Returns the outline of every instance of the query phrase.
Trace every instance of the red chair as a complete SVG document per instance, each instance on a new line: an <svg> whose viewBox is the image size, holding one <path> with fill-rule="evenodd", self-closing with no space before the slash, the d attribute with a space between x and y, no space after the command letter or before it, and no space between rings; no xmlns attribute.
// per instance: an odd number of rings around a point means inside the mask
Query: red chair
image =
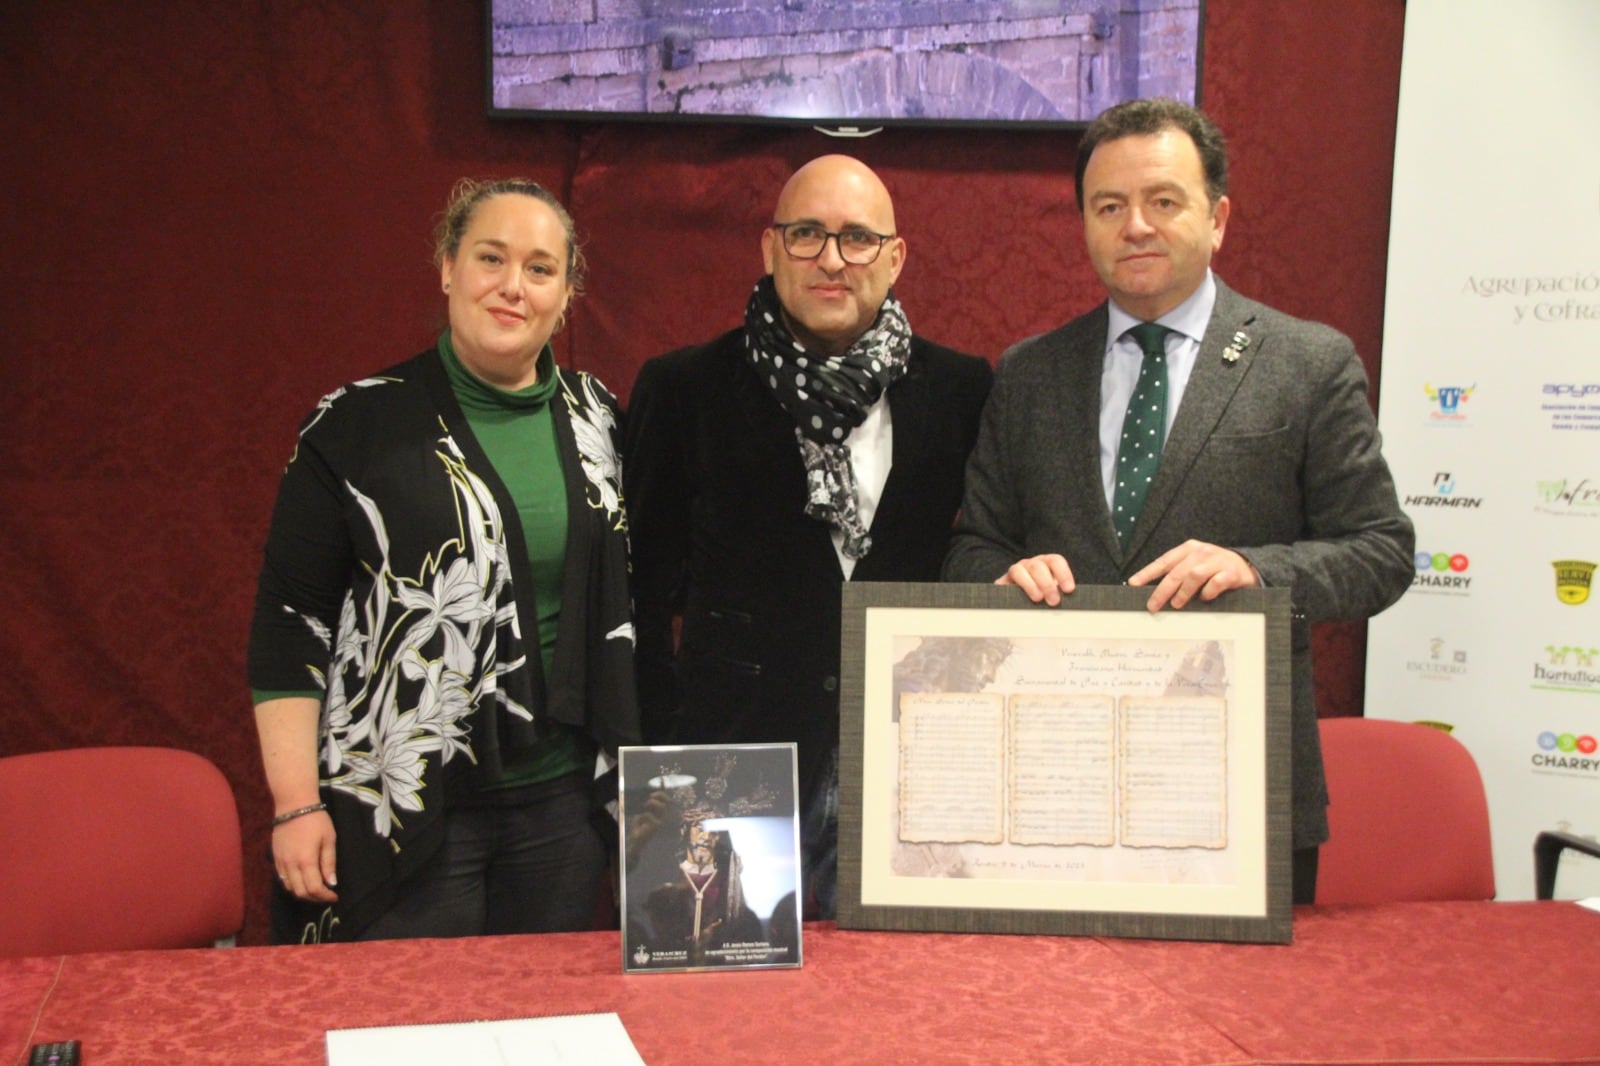
<svg viewBox="0 0 1600 1066"><path fill-rule="evenodd" d="M1319 726L1329 793L1330 840L1320 850L1316 904L1334 904L1440 900L1489 900L1495 893L1488 810L1480 773L1469 751L1443 730L1415 723L1347 717L1321 719Z"/></svg>
<svg viewBox="0 0 1600 1066"><path fill-rule="evenodd" d="M203 947L231 939L242 926L244 905L239 821L232 790L220 771L207 759L189 752L155 747L105 747L61 750L0 759L0 957L148 948Z"/></svg>

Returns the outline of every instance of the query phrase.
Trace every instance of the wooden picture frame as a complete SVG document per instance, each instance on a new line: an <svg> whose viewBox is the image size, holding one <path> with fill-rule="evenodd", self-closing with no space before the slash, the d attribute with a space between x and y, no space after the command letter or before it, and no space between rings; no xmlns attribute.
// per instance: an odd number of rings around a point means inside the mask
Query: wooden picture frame
<svg viewBox="0 0 1600 1066"><path fill-rule="evenodd" d="M968 584L848 583L843 600L838 925L843 928L963 932L1072 934L1277 943L1291 940L1290 598L1287 589L1246 589L1153 615L1145 608L1149 590L1081 586L1054 608L1030 603L1017 588Z"/></svg>

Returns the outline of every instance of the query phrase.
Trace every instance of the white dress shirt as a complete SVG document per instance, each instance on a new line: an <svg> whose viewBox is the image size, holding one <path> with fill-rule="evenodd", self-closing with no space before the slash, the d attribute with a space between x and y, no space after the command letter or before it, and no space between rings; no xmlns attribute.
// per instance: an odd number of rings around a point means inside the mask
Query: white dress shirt
<svg viewBox="0 0 1600 1066"><path fill-rule="evenodd" d="M1125 414L1140 373L1144 355L1136 341L1125 333L1140 322L1113 302L1108 303L1109 318L1101 383L1099 435L1102 482L1108 508L1114 506L1116 460ZM1188 299L1156 321L1174 331L1165 338L1168 382L1163 442L1170 433L1214 306L1217 287L1209 269L1202 283Z"/></svg>
<svg viewBox="0 0 1600 1066"><path fill-rule="evenodd" d="M850 452L850 464L855 483L859 517L864 527L870 528L892 464L892 422L886 390L871 407L866 418L843 440ZM846 580L850 580L856 561L843 554L844 533L835 527L831 530L833 544Z"/></svg>

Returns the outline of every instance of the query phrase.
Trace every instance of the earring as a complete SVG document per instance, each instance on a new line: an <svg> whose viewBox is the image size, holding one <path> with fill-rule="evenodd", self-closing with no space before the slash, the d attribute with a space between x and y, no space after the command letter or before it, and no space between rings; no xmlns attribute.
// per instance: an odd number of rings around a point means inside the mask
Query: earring
<svg viewBox="0 0 1600 1066"><path fill-rule="evenodd" d="M445 282L443 286L443 291L447 294L450 290L450 282Z"/></svg>

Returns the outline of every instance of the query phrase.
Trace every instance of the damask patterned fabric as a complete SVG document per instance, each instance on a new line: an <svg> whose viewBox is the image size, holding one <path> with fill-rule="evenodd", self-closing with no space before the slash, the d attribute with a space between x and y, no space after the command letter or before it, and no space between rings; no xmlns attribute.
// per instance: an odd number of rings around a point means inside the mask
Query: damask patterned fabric
<svg viewBox="0 0 1600 1066"><path fill-rule="evenodd" d="M445 807L500 779L501 759L532 747L545 720L585 729L605 753L637 738L637 709L630 676L633 646L614 399L589 375L560 371L560 389L551 406L571 504L563 605L551 678L544 678L536 646L524 641L523 620L537 618L534 583L514 506L466 423L435 350L325 396L303 426L285 473L265 553L250 648L251 687L276 693L313 687L324 692L320 733L322 788L339 836L340 902L320 924L322 939L352 936L387 907L394 883L418 869L437 846Z"/></svg>
<svg viewBox="0 0 1600 1066"><path fill-rule="evenodd" d="M488 31L477 7L424 0L349 5L289 2L187 5L181 17L153 17L147 4L0 4L0 41L8 44L0 183L16 205L0 222L15 259L6 287L8 354L0 363L0 562L8 593L0 633L14 658L0 677L0 753L96 744L180 744L212 758L236 786L250 898L242 941L263 943L269 804L239 674L259 554L280 466L308 398L370 372L372 351L416 351L439 330L438 281L423 236L456 178L524 173L559 191L578 222L591 272L556 354L626 396L645 357L736 327L776 192L795 167L824 152L849 151L888 182L910 257L896 287L924 334L987 356L1088 309L1103 291L1083 255L1072 180L1076 134L1069 130L895 128L845 143L800 126L506 120L486 114L482 72ZM1354 4L1286 4L1278 0L1207 0L1201 102L1229 134L1235 206L1221 267L1243 291L1350 334L1376 383L1382 335L1390 190L1405 8L1401 0ZM1365 625L1317 626L1318 702L1326 715L1361 713Z"/></svg>
<svg viewBox="0 0 1600 1066"><path fill-rule="evenodd" d="M1592 946L1598 916L1571 903L1413 903L1388 906L1296 909L1293 945L1253 945L1082 937L846 931L824 923L805 926L803 969L621 977L617 932L382 942L302 948L138 952L0 960L0 1062L23 1062L30 1041L81 1039L86 1063L323 1066L327 1029L616 1012L643 1060L653 1066L788 1066L799 1063L947 1066L1086 1063L1137 1066L1245 1066L1249 1064L1600 1063L1600 1033L1591 1022L1600 961ZM404 994L339 994L332 973L360 973Z"/></svg>

